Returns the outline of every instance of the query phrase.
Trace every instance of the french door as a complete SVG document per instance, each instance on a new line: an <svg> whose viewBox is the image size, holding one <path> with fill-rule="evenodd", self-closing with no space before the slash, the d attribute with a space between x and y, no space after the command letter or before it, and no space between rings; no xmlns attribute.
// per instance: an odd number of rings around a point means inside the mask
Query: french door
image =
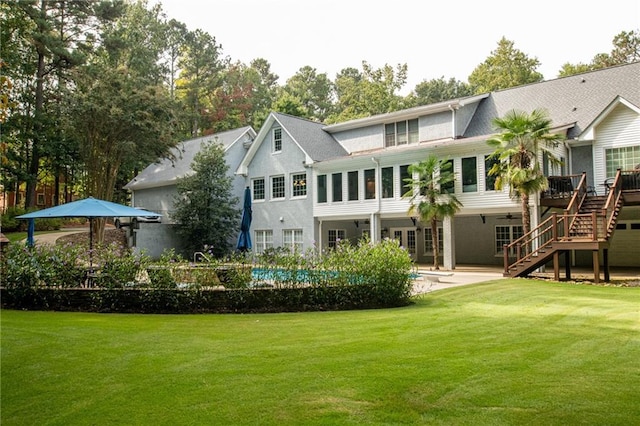
<svg viewBox="0 0 640 426"><path fill-rule="evenodd" d="M406 248L410 256L414 261L417 260L416 241L416 228L390 228L390 237L394 239L399 241L399 243L402 247Z"/></svg>

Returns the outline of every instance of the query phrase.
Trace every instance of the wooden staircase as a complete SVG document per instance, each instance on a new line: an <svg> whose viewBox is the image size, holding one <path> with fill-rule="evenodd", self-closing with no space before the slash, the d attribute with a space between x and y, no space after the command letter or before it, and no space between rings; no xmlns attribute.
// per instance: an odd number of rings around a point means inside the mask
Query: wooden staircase
<svg viewBox="0 0 640 426"><path fill-rule="evenodd" d="M569 204L562 214L554 213L534 229L515 241L503 247L504 263L504 276L513 277L525 276L549 262L553 260L556 279L559 275L559 255L574 250L589 250L594 252L594 273L599 281L599 267L598 254L601 249L608 249L609 243L615 229L618 217L625 201L622 196L620 170L618 170L615 180L606 196L589 195L586 185L586 175L583 175L573 194ZM605 264L605 279L608 280L608 264Z"/></svg>

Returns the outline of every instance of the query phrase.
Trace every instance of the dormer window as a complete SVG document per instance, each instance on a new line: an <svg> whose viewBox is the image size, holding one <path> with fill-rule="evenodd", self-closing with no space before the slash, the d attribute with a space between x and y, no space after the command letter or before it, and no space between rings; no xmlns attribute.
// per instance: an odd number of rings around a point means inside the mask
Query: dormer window
<svg viewBox="0 0 640 426"><path fill-rule="evenodd" d="M418 119L413 119L411 120L407 120L391 123L385 125L385 148L390 147L416 143L418 142Z"/></svg>
<svg viewBox="0 0 640 426"><path fill-rule="evenodd" d="M274 153L283 151L282 150L282 130L281 128L277 128L273 130L273 151Z"/></svg>

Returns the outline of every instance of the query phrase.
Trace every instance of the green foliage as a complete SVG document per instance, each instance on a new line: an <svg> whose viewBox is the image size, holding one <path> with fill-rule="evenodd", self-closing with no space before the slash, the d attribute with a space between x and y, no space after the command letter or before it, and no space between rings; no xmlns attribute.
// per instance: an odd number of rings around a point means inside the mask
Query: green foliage
<svg viewBox="0 0 640 426"><path fill-rule="evenodd" d="M564 63L557 77L563 77L613 66L632 63L640 60L640 31L636 30L628 31L623 31L613 37L613 49L609 54L605 53L600 53L595 56L589 64L577 63L579 64Z"/></svg>
<svg viewBox="0 0 640 426"><path fill-rule="evenodd" d="M407 103L406 107L425 105L436 103L447 100L473 95L473 90L468 84L451 78L447 81L443 75L440 79L425 80L418 84L416 86L412 92L408 97L406 101Z"/></svg>
<svg viewBox="0 0 640 426"><path fill-rule="evenodd" d="M231 179L227 174L228 168L224 156L224 150L220 144L213 142L204 145L194 158L191 168L195 173L179 180L177 184L178 193L174 203L176 207L173 218L179 226L177 230L178 234L182 239L186 248L192 252L203 251L203 247L207 245L211 254L215 257L221 257L231 250L231 240L237 233L240 217L240 211L235 207L239 201L232 194L232 186Z"/></svg>
<svg viewBox="0 0 640 426"><path fill-rule="evenodd" d="M452 217L461 209L462 204L450 189L454 186L455 176L452 169L452 162L447 159L439 159L434 155L430 155L423 161L410 165L408 171L417 178L407 178L406 183L409 189L402 197L410 199L409 215L417 215L421 222L429 224L431 229L432 239L433 262L434 269L439 269L439 251L438 222L447 217Z"/></svg>
<svg viewBox="0 0 640 426"><path fill-rule="evenodd" d="M473 70L468 79L469 83L475 90L476 94L486 93L499 90L542 81L544 76L535 70L541 65L537 58L530 58L525 54L519 50L514 48L514 41L509 41L504 37L498 42L498 46L485 61Z"/></svg>
<svg viewBox="0 0 640 426"><path fill-rule="evenodd" d="M550 149L564 139L561 134L551 133L551 122L545 110L534 110L529 114L523 111L511 110L505 116L494 119L493 125L502 133L486 141L495 151L490 156L499 160L489 171L489 175L496 176L496 189L501 189L504 184L509 184L510 194L514 199L522 201L523 227L525 235L530 230L529 196L537 192L546 189L548 182L541 169L538 158L543 151L551 162L560 163Z"/></svg>

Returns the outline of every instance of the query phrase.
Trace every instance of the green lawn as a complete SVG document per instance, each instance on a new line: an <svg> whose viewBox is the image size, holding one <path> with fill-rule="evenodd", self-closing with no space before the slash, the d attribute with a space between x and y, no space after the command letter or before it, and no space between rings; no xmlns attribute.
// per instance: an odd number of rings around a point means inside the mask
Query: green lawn
<svg viewBox="0 0 640 426"><path fill-rule="evenodd" d="M4 235L8 238L10 242L19 242L27 238L27 233L26 231L24 232L13 232L5 233ZM50 231L38 231L34 233L34 235L38 235L52 233L58 233L62 231L58 230L52 230Z"/></svg>
<svg viewBox="0 0 640 426"><path fill-rule="evenodd" d="M267 425L404 424L481 425L491 424L598 425L637 425L640 413L640 288L629 288L553 283L529 280L504 280L444 290L422 296L410 307L384 310L244 315L136 315L1 311L1 425L84 424L222 425L235 424Z"/></svg>

